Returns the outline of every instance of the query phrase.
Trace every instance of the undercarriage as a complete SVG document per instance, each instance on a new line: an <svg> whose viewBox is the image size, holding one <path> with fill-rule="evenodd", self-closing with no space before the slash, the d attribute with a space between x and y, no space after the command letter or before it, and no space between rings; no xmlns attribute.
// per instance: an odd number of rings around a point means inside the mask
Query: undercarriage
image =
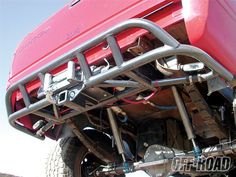
<svg viewBox="0 0 236 177"><path fill-rule="evenodd" d="M172 34L173 29L168 29L168 33L150 21L141 19L131 19L108 30L53 61L10 87L7 92L6 101L10 124L17 129L40 139L56 135L54 139L75 138L79 147L83 147L86 157L78 157L81 170L76 171L77 176L117 176L143 169L151 176L187 175L196 176L209 176L227 174L234 169L234 161L236 149L235 138L235 123L234 118L236 103L234 97L234 76L215 60L201 49L190 45L183 29L178 36L178 31ZM145 35L139 36L133 44L121 50L115 36L132 28L140 28L146 31ZM90 65L86 59L86 51L102 43L103 49L111 52L110 56ZM205 164L198 169L199 165L211 158L225 158L225 169L214 169L211 164ZM20 109L11 107L11 97L15 90L20 91L22 98L17 104ZM41 85L34 92L28 93L26 83L39 78ZM22 125L21 119L30 116L34 127L30 129ZM64 64L65 70L53 75L50 71ZM86 165L81 165L86 158L92 161ZM190 159L190 161L182 161L184 159ZM181 161L178 165L176 160Z"/></svg>

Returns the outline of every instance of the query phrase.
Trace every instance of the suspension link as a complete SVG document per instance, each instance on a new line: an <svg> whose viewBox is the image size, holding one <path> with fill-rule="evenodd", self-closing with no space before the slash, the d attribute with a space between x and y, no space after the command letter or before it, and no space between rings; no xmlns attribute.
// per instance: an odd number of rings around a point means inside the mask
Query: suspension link
<svg viewBox="0 0 236 177"><path fill-rule="evenodd" d="M108 153L103 149L95 145L91 139L86 135L79 130L79 129L73 121L69 119L69 120L66 121L67 125L71 128L73 132L78 138L84 146L98 158L102 160L107 163L115 161L111 154Z"/></svg>

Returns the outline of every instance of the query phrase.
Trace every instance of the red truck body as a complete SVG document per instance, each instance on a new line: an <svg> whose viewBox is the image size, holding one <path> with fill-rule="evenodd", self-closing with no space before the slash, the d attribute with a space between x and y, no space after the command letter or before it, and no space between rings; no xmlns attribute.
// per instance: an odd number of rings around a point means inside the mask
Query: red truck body
<svg viewBox="0 0 236 177"><path fill-rule="evenodd" d="M212 170L204 171L202 167L211 167L218 163L202 165L207 157L215 158L224 155L231 155L235 159L236 145L236 81L236 58L235 54L236 44L236 0L98 0L74 0L25 37L16 50L7 87L6 98L6 105L10 124L17 129L40 139L47 137L60 141L49 159L47 167L47 176L81 177L86 176L122 176L127 173L139 170L145 170L151 176L165 176L176 174L212 175ZM230 170L236 169L234 160L228 164L228 169L220 171L220 175L228 174ZM184 164L179 164L180 170L172 166L178 156L184 157ZM189 171L180 171L186 167ZM201 169L194 165L200 165Z"/></svg>
<svg viewBox="0 0 236 177"><path fill-rule="evenodd" d="M67 5L57 13L51 17L45 22L25 37L16 50L14 57L11 73L9 80L9 86L16 81L24 77L52 60L74 48L80 44L94 37L103 31L121 22L131 18L145 18L153 21L163 28L174 24L182 20L185 22L186 28L191 44L203 49L211 55L224 66L234 74L236 73L236 61L234 53L236 42L235 27L236 29L236 11L232 7L236 5L235 1L218 0L214 1L210 0L204 1L186 0L181 2L180 0L142 0L118 1L114 2L109 0L103 0L102 4L96 1L83 0L72 7ZM95 62L109 53L102 51L100 46L88 52L88 62ZM135 36L129 36L128 34L121 37L120 41L120 45L124 47L130 44L135 40ZM223 27L220 23L224 22Z"/></svg>
<svg viewBox="0 0 236 177"><path fill-rule="evenodd" d="M74 48L99 34L109 28L128 19L135 18L144 18L152 21L162 28L167 29L173 26L175 30L175 24L182 23L187 32L187 37L192 45L199 47L210 54L217 61L234 75L236 74L236 59L234 54L236 43L236 37L235 33L236 25L236 15L235 8L231 8L236 5L235 1L219 0L182 0L129 0L113 1L107 0L99 1L82 0L74 5L68 4L58 12L25 37L16 50L8 83L8 89L13 84L50 62L63 55ZM117 37L120 48L125 49L137 39L137 37L147 32L144 30L132 29L118 35ZM102 50L106 44L102 43L85 52L88 63L91 64L98 62L103 58L111 54L111 50ZM38 79L30 81L26 85L26 89L28 93L40 87L40 81ZM19 90L15 90L11 97L13 110L16 99L20 100L22 96ZM49 72L55 74L63 70L67 66L63 65ZM27 120L21 121L26 127L31 128L32 126ZM224 25L220 24L224 21Z"/></svg>
<svg viewBox="0 0 236 177"><path fill-rule="evenodd" d="M67 5L61 10L41 25L27 36L25 38L18 47L15 53L12 67L11 76L9 82L13 83L23 77L61 55L69 51L84 42L94 37L105 30L121 22L131 18L142 17L162 7L167 5L173 1L168 0L148 1L137 0L125 1L114 2L107 0L105 0L101 3L93 2L84 0L71 7ZM179 21L183 19L180 2L161 12L166 18L161 17L158 15L154 14L154 20L163 28ZM108 54L101 50L101 46L98 48L94 49L87 54L89 63L94 62ZM126 35L121 43L124 47L135 40L135 36L133 37Z"/></svg>

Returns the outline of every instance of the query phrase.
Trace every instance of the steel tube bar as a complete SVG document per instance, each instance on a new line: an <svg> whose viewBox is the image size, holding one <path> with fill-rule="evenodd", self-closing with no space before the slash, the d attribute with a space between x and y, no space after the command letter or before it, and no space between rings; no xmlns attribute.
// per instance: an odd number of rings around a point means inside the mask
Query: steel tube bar
<svg viewBox="0 0 236 177"><path fill-rule="evenodd" d="M132 71L128 71L130 72L126 72L125 75L138 82L142 85L148 88L153 91L157 91L157 89L151 85L151 83L144 79L140 77Z"/></svg>
<svg viewBox="0 0 236 177"><path fill-rule="evenodd" d="M187 134L189 140L191 140L195 138L195 137L192 126L190 122L188 114L185 108L185 106L175 86L170 87L172 88L173 93L175 100L177 106L181 117Z"/></svg>
<svg viewBox="0 0 236 177"><path fill-rule="evenodd" d="M113 97L109 99L99 103L93 106L89 106L91 107L86 108L82 111L78 111L70 113L66 115L62 116L62 120L65 120L80 114L87 111L101 107L107 104L109 104L119 100L123 98L128 97L135 94L139 93L145 90L147 90L147 88L144 88L143 87L134 89L133 88L128 91L126 91L120 94L115 97Z"/></svg>
<svg viewBox="0 0 236 177"><path fill-rule="evenodd" d="M58 119L55 119L57 118L47 113L45 113L41 111L34 111L32 114L39 116L46 119L47 120L53 121L57 123L61 123L62 121Z"/></svg>
<svg viewBox="0 0 236 177"><path fill-rule="evenodd" d="M189 53L191 49L193 48L185 45L177 48L173 48L166 46L155 49L135 58L130 60L123 63L121 67L116 66L103 73L94 76L90 78L89 82L86 83L86 87L91 87L100 83L104 82L104 81L118 76L122 73L128 72L129 71L158 59L172 55L179 54L194 57ZM227 71L222 73L223 75L221 76L225 76L226 79L232 80L233 78L232 74L227 75ZM220 68L217 67L216 72L219 73L220 69Z"/></svg>
<svg viewBox="0 0 236 177"><path fill-rule="evenodd" d="M96 86L99 87L106 87L104 88L109 87L133 87L135 88L143 86L139 83L134 81L120 80L106 80L108 81L103 81L105 82L98 85Z"/></svg>
<svg viewBox="0 0 236 177"><path fill-rule="evenodd" d="M119 131L117 123L114 116L113 112L111 108L107 108L107 111L108 117L112 131L112 133L114 137L118 151L118 152L122 157L124 163L126 161L125 157L124 153L125 154L124 146L122 140L121 135Z"/></svg>
<svg viewBox="0 0 236 177"><path fill-rule="evenodd" d="M9 121L12 126L14 123L17 119L17 118L22 117L31 113L38 110L43 108L51 104L52 103L48 102L46 98L44 99L43 99L37 102L38 103L31 104L28 108L26 107L21 109L21 110L11 114L9 117Z"/></svg>
<svg viewBox="0 0 236 177"><path fill-rule="evenodd" d="M118 67L122 65L123 61L123 57L121 52L120 49L120 48L114 36L110 36L109 34L106 39L111 51L112 51L112 54L116 64Z"/></svg>
<svg viewBox="0 0 236 177"><path fill-rule="evenodd" d="M85 88L92 87L105 81L118 76L126 73L141 66L151 62L157 59L169 56L178 55L183 55L195 58L204 63L208 67L225 79L229 81L233 81L234 77L231 73L205 52L198 48L192 46L179 44L180 43L176 40L164 30L158 26L154 23L150 21L142 19L130 19L111 28L90 40L78 46L45 65L29 75L19 80L10 86L7 91L5 99L8 114L11 125L18 129L20 128L13 122L19 118L25 115L29 114L38 109L41 105L41 100L37 103L31 104L27 107L20 110L14 113L13 112L11 104L11 97L13 92L17 89L19 85L24 85L29 82L39 77L39 73L43 74L47 73L51 71L55 68L70 61L76 57L78 58L86 80L84 83ZM97 45L105 40L109 36L114 36L119 33L130 28L140 28L145 29L150 32L165 45L159 48L155 49L135 58L125 62L121 63L121 60L117 60L120 66L116 66L110 69L106 72L93 76L92 75L88 64L83 54L87 50ZM109 38L111 44L112 42L113 49L112 49L116 57L121 54L118 54L119 51L115 49L118 45L114 38Z"/></svg>
<svg viewBox="0 0 236 177"><path fill-rule="evenodd" d="M37 77L39 73L45 73L50 71L54 68L59 66L69 61L74 58L76 52L85 50L92 46L96 45L100 42L109 34L116 34L122 31L123 30L134 27L140 27L152 32L158 39L162 38L165 42L168 45L173 47L174 48L182 48L178 42L172 37L162 29L152 22L147 20L141 19L131 19L116 26L99 35L91 40L85 43L80 46L75 48L59 57L54 60L46 65L44 67L37 70L30 75L21 79L13 84L11 86L8 90L5 98L7 106L7 111L8 115L12 113L10 102L12 92L17 88L19 84L24 84ZM197 57L198 54L201 53L200 60L201 62L205 63L211 68L227 79L229 81L233 79L233 75L222 66L203 51L199 49L192 46L186 46L184 45L186 47L183 47L189 51L183 51L182 49L181 53L184 54L188 53L193 56ZM173 55L173 52L169 54L169 55ZM164 36L165 39L163 39Z"/></svg>
<svg viewBox="0 0 236 177"><path fill-rule="evenodd" d="M24 102L26 107L28 108L29 107L31 103L30 104L30 99L25 87L25 85L24 87L21 83L19 86L19 89L22 95L23 99Z"/></svg>
<svg viewBox="0 0 236 177"><path fill-rule="evenodd" d="M86 59L84 55L85 54L79 53L77 53L76 56L79 62L81 70L83 71L83 74L85 78L85 80L88 80L91 76L91 74L92 76L91 71L88 64Z"/></svg>

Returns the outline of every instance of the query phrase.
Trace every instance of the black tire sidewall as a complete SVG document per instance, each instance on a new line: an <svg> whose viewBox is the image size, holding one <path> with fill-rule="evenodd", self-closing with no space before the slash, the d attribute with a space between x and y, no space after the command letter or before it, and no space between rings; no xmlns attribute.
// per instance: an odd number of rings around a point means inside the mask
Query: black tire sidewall
<svg viewBox="0 0 236 177"><path fill-rule="evenodd" d="M82 177L81 174L81 162L85 157L88 153L88 150L83 146L81 146L77 149L76 156L74 163L74 169L73 171L74 177Z"/></svg>

